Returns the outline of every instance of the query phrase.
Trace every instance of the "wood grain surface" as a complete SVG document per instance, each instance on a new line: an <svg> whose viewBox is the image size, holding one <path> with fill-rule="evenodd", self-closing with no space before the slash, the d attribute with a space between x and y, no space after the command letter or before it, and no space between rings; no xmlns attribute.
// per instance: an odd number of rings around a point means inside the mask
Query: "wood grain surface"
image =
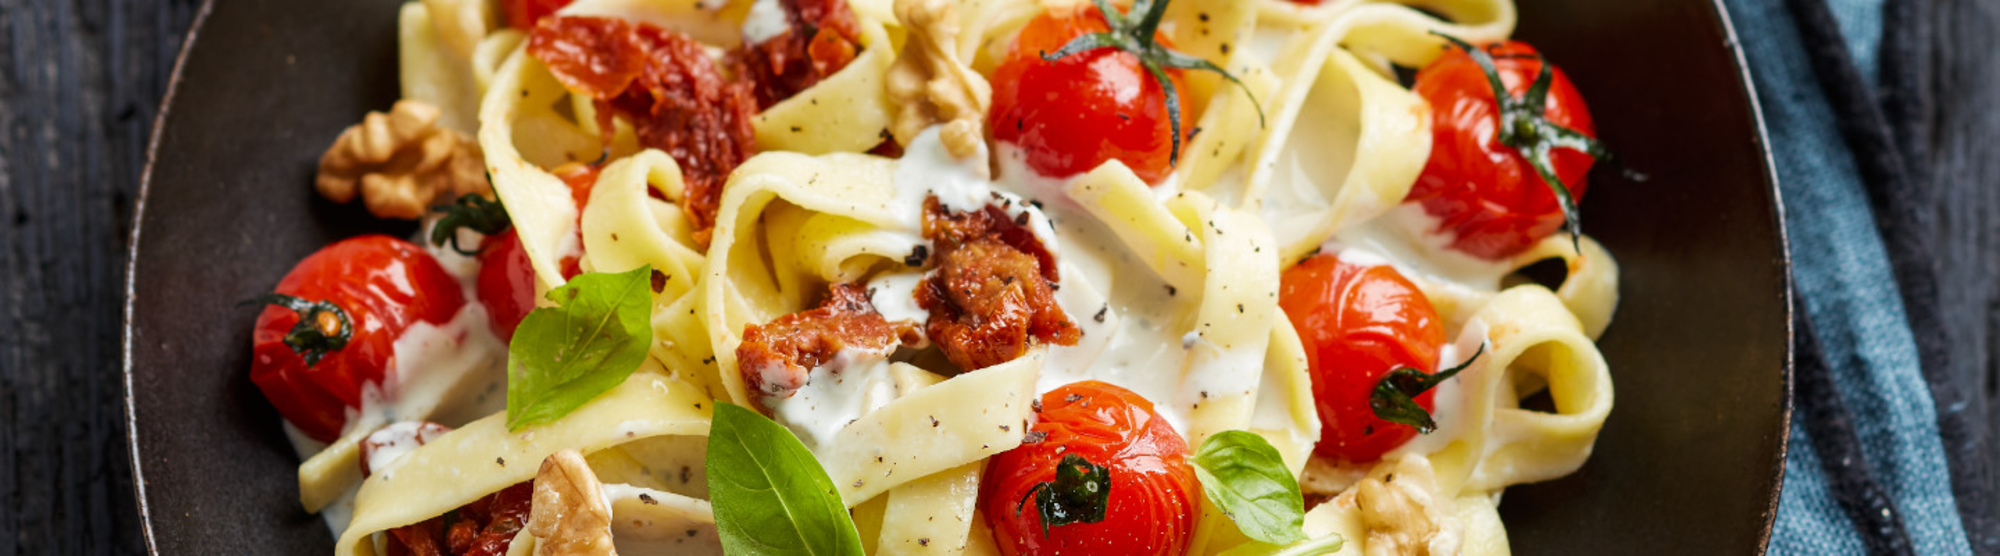
<svg viewBox="0 0 2000 556"><path fill-rule="evenodd" d="M132 210L152 123L183 37L199 6L198 0L0 0L0 555L142 553L124 437L119 351L126 251ZM1941 291L1959 387L1970 394L1963 409L2000 425L2000 353L2000 188L2000 35L2000 1L1938 0L1926 4L1934 28L1932 109L1915 127L1931 138L1928 161L1937 195Z"/></svg>

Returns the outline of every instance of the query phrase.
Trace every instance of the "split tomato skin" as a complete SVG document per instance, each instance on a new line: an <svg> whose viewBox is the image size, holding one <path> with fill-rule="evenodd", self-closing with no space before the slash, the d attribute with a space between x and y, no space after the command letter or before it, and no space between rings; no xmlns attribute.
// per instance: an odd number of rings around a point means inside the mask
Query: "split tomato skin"
<svg viewBox="0 0 2000 556"><path fill-rule="evenodd" d="M996 139L1024 150L1026 164L1038 174L1061 178L1090 171L1108 160L1118 159L1149 184L1159 184L1171 171L1173 133L1167 111L1164 90L1131 53L1109 48L1067 56L1055 61L1043 60L1042 53L1055 53L1076 37L1109 29L1101 13L1086 7L1053 9L1038 16L1023 28L993 76L993 103L988 122ZM1166 69L1177 91L1187 91L1180 69ZM1164 35L1156 34L1154 39L1163 46L1172 47ZM1182 102L1181 122L1189 122Z"/></svg>
<svg viewBox="0 0 2000 556"><path fill-rule="evenodd" d="M344 347L328 352L313 366L283 340L301 316L292 310L273 306L264 308L254 330L251 378L286 420L310 437L327 443L337 438L345 424L348 408L360 408L365 385L383 383L395 365L394 341L418 321L441 325L451 320L466 303L459 284L423 247L385 235L366 235L334 243L300 261L279 283L275 293L335 304L349 316L351 336Z"/></svg>
<svg viewBox="0 0 2000 556"><path fill-rule="evenodd" d="M1440 223L1434 232L1453 234L1451 248L1487 260L1503 260L1519 254L1563 227L1564 213L1553 191L1520 153L1498 141L1499 113L1494 91L1487 76L1467 52L1454 46L1419 72L1412 90L1426 101L1434 112L1432 153L1405 202L1417 202ZM1595 126L1579 91L1562 70L1550 64L1552 79L1547 95L1545 117L1551 122L1595 138ZM1532 46L1516 40L1486 46L1509 94L1518 97L1527 91L1545 64ZM1587 186L1586 177L1595 158L1584 152L1560 147L1550 154L1556 175L1569 189L1573 198L1580 202Z"/></svg>
<svg viewBox="0 0 2000 556"><path fill-rule="evenodd" d="M475 285L477 297L487 310L491 329L503 343L510 342L515 330L528 313L536 307L536 278L532 263L522 246L517 232L511 228L489 238L478 256L479 268Z"/></svg>
<svg viewBox="0 0 2000 556"><path fill-rule="evenodd" d="M1186 442L1153 408L1153 403L1124 388L1097 381L1085 381L1060 387L1042 396L1036 421L1028 432L1029 442L994 457L987 467L980 504L1002 553L1012 556L1074 554L1181 555L1189 548L1199 507L1198 490ZM1070 523L1048 527L1046 536L1033 494L1037 486L1055 480L1058 464L1069 454L1109 469L1110 485L1103 521L1092 523Z"/></svg>
<svg viewBox="0 0 2000 556"><path fill-rule="evenodd" d="M1351 462L1372 462L1415 437L1418 432L1411 426L1389 422L1374 415L1369 395L1384 376L1397 368L1412 367L1428 373L1436 370L1445 336L1441 320L1429 300L1408 280L1390 266L1362 266L1343 261L1333 254L1314 255L1281 276L1280 303L1305 347L1317 413L1322 425L1321 438L1315 450L1321 456ZM1434 394L1427 390L1414 400L1427 411L1434 410Z"/></svg>

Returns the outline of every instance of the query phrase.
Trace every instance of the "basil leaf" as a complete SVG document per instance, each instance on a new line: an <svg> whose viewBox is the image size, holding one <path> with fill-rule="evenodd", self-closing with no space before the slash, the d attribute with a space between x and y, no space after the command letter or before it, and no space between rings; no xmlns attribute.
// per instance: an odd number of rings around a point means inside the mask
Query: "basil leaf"
<svg viewBox="0 0 2000 556"><path fill-rule="evenodd" d="M1203 443L1194 457L1194 469L1206 495L1232 519L1247 537L1266 543L1282 545L1304 540L1303 525L1304 504L1299 486L1274 447L1257 434L1232 429L1215 435Z"/></svg>
<svg viewBox="0 0 2000 556"><path fill-rule="evenodd" d="M748 408L726 403L716 403L705 462L712 506L725 553L732 556L757 556L766 555L863 556L860 536L834 483L797 437L788 429Z"/></svg>
<svg viewBox="0 0 2000 556"><path fill-rule="evenodd" d="M1253 541L1244 543L1221 553L1220 556L1320 556L1338 553L1344 546L1344 538L1340 535L1331 533L1325 536L1282 546Z"/></svg>
<svg viewBox="0 0 2000 556"><path fill-rule="evenodd" d="M522 319L509 346L507 394L507 425L510 430L553 421L621 383L645 361L652 336L650 266L621 274L591 273L578 276L546 295L561 306L536 308Z"/></svg>

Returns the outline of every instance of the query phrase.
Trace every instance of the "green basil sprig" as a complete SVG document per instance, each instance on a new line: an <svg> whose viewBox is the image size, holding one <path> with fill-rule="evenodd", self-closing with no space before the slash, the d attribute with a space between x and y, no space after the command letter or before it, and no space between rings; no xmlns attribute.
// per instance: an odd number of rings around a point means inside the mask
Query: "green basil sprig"
<svg viewBox="0 0 2000 556"><path fill-rule="evenodd" d="M546 295L561 306L534 309L521 321L509 346L507 394L507 423L510 430L553 421L621 383L645 361L652 336L651 319L652 292L650 266L623 273L591 273L579 275Z"/></svg>
<svg viewBox="0 0 2000 556"><path fill-rule="evenodd" d="M791 555L835 556L863 556L860 536L835 485L810 452L790 430L752 410L732 404L718 403L715 409L705 463L712 506L725 553L734 556Z"/></svg>
<svg viewBox="0 0 2000 556"><path fill-rule="evenodd" d="M1304 505L1299 485L1274 447L1258 435L1246 431L1232 430L1216 434L1202 443L1193 460L1195 473L1207 496L1231 519L1246 536L1264 543L1282 545L1307 540L1303 530Z"/></svg>
<svg viewBox="0 0 2000 556"><path fill-rule="evenodd" d="M1373 414L1386 421L1412 426L1422 434L1429 434L1435 431L1436 424L1431 415L1413 399L1466 369L1484 352L1486 344L1482 343L1472 356L1458 366L1442 370L1435 374L1427 374L1414 368L1406 367L1395 369L1382 378L1371 392L1370 403Z"/></svg>

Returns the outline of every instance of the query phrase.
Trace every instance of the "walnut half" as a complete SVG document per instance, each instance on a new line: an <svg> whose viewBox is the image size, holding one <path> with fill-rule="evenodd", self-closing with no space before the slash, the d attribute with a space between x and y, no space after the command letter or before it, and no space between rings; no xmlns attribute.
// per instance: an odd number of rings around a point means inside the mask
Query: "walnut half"
<svg viewBox="0 0 2000 556"><path fill-rule="evenodd" d="M603 491L602 486L580 452L569 448L544 459L535 479L531 511L526 530L536 538L535 556L615 556L611 528L611 506Z"/></svg>
<svg viewBox="0 0 2000 556"><path fill-rule="evenodd" d="M1366 531L1365 556L1438 556L1458 553L1462 539L1462 524L1454 516L1450 506L1454 501L1439 494L1434 471L1426 459L1419 457L1404 457L1385 476L1363 479L1350 491Z"/></svg>
<svg viewBox="0 0 2000 556"><path fill-rule="evenodd" d="M944 123L941 138L950 153L958 157L972 156L983 142L982 125L991 96L990 85L962 61L955 46L961 30L955 0L897 0L894 5L896 16L908 26L910 37L886 78L890 99L900 107L891 126L891 133L899 144L908 145L924 129L933 124Z"/></svg>
<svg viewBox="0 0 2000 556"><path fill-rule="evenodd" d="M345 130L320 159L315 187L322 196L337 203L348 203L360 194L369 212L380 218L421 219L430 206L448 203L468 193L492 194L484 172L483 154L477 143L465 134L438 126L439 108L419 101L398 101L389 113L370 112L363 121Z"/></svg>

